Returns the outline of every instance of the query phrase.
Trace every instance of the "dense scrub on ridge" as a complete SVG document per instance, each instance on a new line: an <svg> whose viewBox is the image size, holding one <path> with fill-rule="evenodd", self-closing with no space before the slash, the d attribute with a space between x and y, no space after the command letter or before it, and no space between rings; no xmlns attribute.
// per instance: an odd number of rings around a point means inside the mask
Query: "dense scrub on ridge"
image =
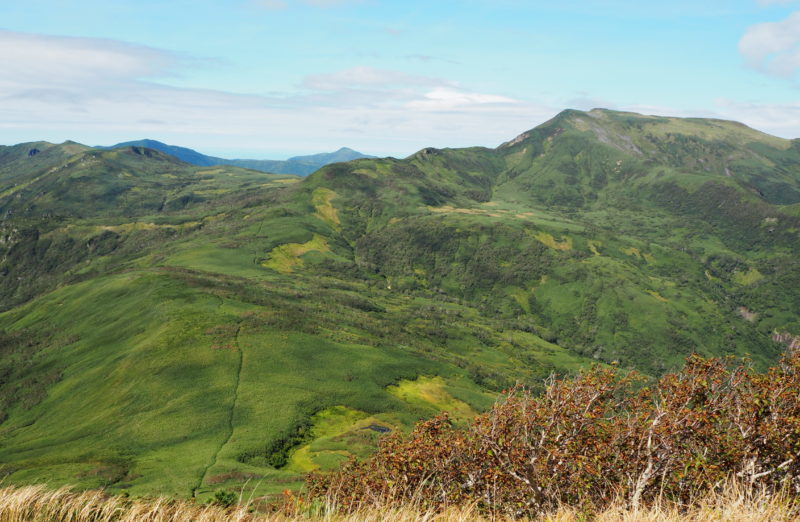
<svg viewBox="0 0 800 522"><path fill-rule="evenodd" d="M620 496L636 506L663 498L687 504L698 496L716 490L732 476L753 488L800 494L800 352L793 352L765 374L757 373L748 365L691 356L682 371L665 375L651 386L644 386L640 377L617 369L596 367L573 378L553 380L541 396L533 396L524 389L512 388L490 411L476 418L467 429L453 428L446 415L421 423L408 435L393 435L383 440L377 454L363 462L352 462L339 472L327 475L311 475L308 481L310 499L331 498L344 509L360 509L370 505L401 504L417 499L427 508L476 504L484 512L520 516L542 515L563 505L584 506L587 510L604 509Z"/></svg>

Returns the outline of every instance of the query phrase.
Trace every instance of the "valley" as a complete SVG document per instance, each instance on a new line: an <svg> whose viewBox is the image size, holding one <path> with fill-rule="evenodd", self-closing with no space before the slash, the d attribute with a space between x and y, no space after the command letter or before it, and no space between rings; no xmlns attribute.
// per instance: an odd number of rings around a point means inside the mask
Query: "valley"
<svg viewBox="0 0 800 522"><path fill-rule="evenodd" d="M635 369L651 379L679 367L688 355L749 357L758 369L772 365L800 333L800 141L772 137L731 121L658 117L602 110L568 111L497 148L424 149L406 159L368 158L327 165L304 178L228 166L192 166L162 152L136 145L107 150L39 142L0 149L0 475L9 484L49 483L149 495L207 498L222 489L268 495L301 485L304 471L335 469L350 457L368 456L383 433L408 430L416 421L447 409L459 423L490 407L500 391L518 383L540 391L547 376L571 374L595 364Z"/></svg>

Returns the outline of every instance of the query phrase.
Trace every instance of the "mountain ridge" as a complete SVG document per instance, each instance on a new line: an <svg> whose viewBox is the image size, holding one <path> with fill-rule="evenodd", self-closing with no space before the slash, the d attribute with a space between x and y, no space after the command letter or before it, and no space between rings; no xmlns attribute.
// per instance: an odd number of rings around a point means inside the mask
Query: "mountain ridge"
<svg viewBox="0 0 800 522"><path fill-rule="evenodd" d="M291 174L305 176L327 164L355 159L373 157L343 146L337 151L329 153L320 153L302 156L295 156L285 160L235 159L229 159L206 155L189 148L171 145L153 139L143 139L119 143L111 146L95 147L101 149L111 149L123 147L140 146L151 148L164 152L193 165L205 166L229 165L278 174Z"/></svg>
<svg viewBox="0 0 800 522"><path fill-rule="evenodd" d="M271 494L299 484L304 470L337 468L347 457L368 455L382 430L403 431L418 419L449 409L458 423L491 405L498 391L519 382L539 390L547 375L572 373L593 364L617 364L652 378L678 366L688 354L748 357L761 369L775 362L784 347L777 340L800 336L800 202L800 147L735 125L616 113L571 111L527 132L516 144L495 148L423 149L404 159L370 158L326 165L305 178L269 175L229 166L196 167L138 146L106 151L51 148L29 158L30 145L17 148L0 169L0 211L0 459L9 484L40 480L147 495L155 492L207 498L221 488Z"/></svg>

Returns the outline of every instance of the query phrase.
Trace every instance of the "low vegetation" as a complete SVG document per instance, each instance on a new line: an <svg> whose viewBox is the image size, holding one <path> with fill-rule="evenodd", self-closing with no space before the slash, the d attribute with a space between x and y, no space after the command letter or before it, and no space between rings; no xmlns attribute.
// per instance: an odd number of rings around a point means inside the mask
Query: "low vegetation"
<svg viewBox="0 0 800 522"><path fill-rule="evenodd" d="M242 490L217 489L209 499L135 498L105 490L76 491L35 486L0 488L0 522L68 522L198 521L285 522L297 520L339 522L424 520L442 522L499 520L566 521L791 521L800 516L800 352L794 350L768 371L760 374L745 362L691 356L682 370L653 381L634 373L600 365L571 378L553 379L541 395L517 387L511 389L486 413L475 417L469 425L453 425L445 414L421 423L409 434L395 433L383 438L376 454L360 461L354 460L333 473L309 475L305 492L298 494L285 490L282 496L260 497ZM321 416L318 429L332 434L343 431L352 419L364 421L357 413L339 408ZM398 388L423 395L442 382L427 380L420 384L404 381Z"/></svg>
<svg viewBox="0 0 800 522"><path fill-rule="evenodd" d="M346 511L418 502L422 508L438 510L451 506L474 506L480 513L511 516L541 516L568 505L585 512L605 511L621 500L635 509L665 501L685 505L702 496L716 493L733 477L750 490L792 495L796 499L800 493L800 352L793 352L765 374L757 373L747 365L691 356L680 372L665 375L650 386L635 374L598 366L571 379L555 379L540 396L519 388L512 389L489 412L476 418L467 429L454 428L445 414L422 423L409 434L395 434L383 440L377 453L363 462L352 461L337 473L311 475L308 481L309 498L332 501Z"/></svg>

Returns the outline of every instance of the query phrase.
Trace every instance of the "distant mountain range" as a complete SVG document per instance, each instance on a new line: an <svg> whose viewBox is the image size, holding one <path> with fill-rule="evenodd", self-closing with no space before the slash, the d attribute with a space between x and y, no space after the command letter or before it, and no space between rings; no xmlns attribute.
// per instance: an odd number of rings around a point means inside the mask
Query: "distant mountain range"
<svg viewBox="0 0 800 522"><path fill-rule="evenodd" d="M322 167L329 164L364 158L375 158L344 146L335 152L292 157L286 160L229 159L205 155L192 149L171 145L153 139L143 139L119 143L111 146L95 147L108 150L116 148L133 146L154 149L170 155L190 164L198 166L208 166L227 165L234 166L278 174L291 174L305 176L310 174Z"/></svg>

